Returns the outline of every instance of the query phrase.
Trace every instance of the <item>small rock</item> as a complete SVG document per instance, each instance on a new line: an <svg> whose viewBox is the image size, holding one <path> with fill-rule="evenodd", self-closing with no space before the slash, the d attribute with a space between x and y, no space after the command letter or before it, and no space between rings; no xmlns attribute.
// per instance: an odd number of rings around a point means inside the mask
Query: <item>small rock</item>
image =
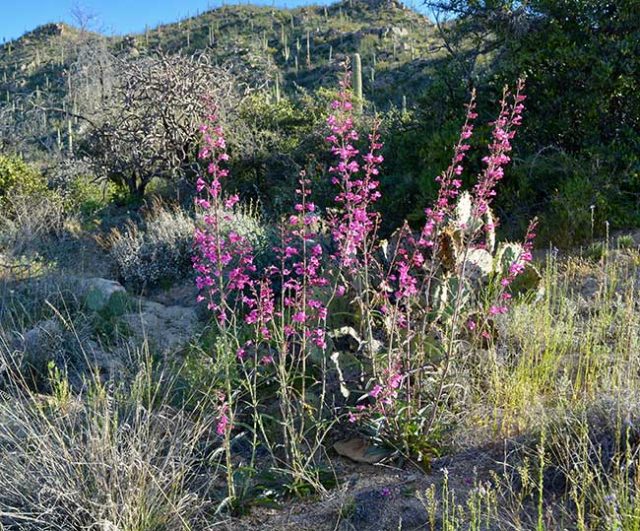
<svg viewBox="0 0 640 531"><path fill-rule="evenodd" d="M591 300L595 297L598 292L600 288L600 284L597 279L593 277L589 277L583 282L580 288L580 294L583 298L587 300Z"/></svg>
<svg viewBox="0 0 640 531"><path fill-rule="evenodd" d="M373 446L366 440L359 438L354 438L336 442L333 447L336 452L340 455L347 457L355 462L371 464L377 463L392 454L392 451L384 448Z"/></svg>
<svg viewBox="0 0 640 531"><path fill-rule="evenodd" d="M52 342L57 342L62 334L62 328L59 322L54 319L49 319L38 323L31 329L25 333L15 346L20 350L26 352L39 352L46 348Z"/></svg>
<svg viewBox="0 0 640 531"><path fill-rule="evenodd" d="M342 352L358 353L364 350L368 351L370 350L375 354L379 352L383 348L383 344L374 338L371 343L371 348L368 347L368 342L362 339L354 328L349 326L345 326L329 332L329 337L333 340L334 350Z"/></svg>

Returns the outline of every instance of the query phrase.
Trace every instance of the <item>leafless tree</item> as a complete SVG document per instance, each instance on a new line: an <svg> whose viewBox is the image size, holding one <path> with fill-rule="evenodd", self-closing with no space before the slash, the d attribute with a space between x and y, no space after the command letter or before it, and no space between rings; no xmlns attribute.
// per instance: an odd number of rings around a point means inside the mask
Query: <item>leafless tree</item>
<svg viewBox="0 0 640 531"><path fill-rule="evenodd" d="M97 13L81 2L75 1L70 10L70 15L75 26L80 30L83 35L91 31L100 31L99 22L100 19Z"/></svg>
<svg viewBox="0 0 640 531"><path fill-rule="evenodd" d="M161 54L133 59L114 58L114 85L102 105L102 114L91 119L94 124L84 144L84 150L99 171L113 181L126 185L133 196L141 197L152 178L177 179L188 177L196 172L196 156L199 139L198 127L207 111L207 100L213 102L223 116L232 106L239 105L246 90L230 68L213 66L204 55L185 56Z"/></svg>

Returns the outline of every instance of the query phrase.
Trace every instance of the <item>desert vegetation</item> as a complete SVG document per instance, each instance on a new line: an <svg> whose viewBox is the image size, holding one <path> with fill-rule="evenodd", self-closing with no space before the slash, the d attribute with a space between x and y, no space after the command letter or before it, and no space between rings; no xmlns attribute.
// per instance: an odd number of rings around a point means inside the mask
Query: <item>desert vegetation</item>
<svg viewBox="0 0 640 531"><path fill-rule="evenodd" d="M637 224L638 125L637 48L640 22L634 0L614 2L539 0L528 2L426 1L430 18L393 1L350 0L336 4L288 9L229 5L127 37L106 37L90 29L91 17L78 10L75 26L47 25L0 46L3 100L0 106L0 529L137 531L238 529L443 530L640 530L640 316L637 299L640 252Z"/></svg>

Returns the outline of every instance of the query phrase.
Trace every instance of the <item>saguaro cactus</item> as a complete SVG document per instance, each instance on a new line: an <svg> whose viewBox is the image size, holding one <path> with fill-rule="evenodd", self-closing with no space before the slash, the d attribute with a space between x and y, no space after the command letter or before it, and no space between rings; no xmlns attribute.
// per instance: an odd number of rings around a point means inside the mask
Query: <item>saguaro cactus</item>
<svg viewBox="0 0 640 531"><path fill-rule="evenodd" d="M280 103L281 99L280 84L279 78L280 80L280 74L276 72L274 82L274 91L275 99L276 103Z"/></svg>
<svg viewBox="0 0 640 531"><path fill-rule="evenodd" d="M73 135L72 124L71 120L68 120L67 124L68 128L68 151L70 156L73 156Z"/></svg>
<svg viewBox="0 0 640 531"><path fill-rule="evenodd" d="M360 54L356 53L353 55L352 74L352 85L355 97L356 107L359 112L362 112L363 106L363 95L362 72L362 67Z"/></svg>

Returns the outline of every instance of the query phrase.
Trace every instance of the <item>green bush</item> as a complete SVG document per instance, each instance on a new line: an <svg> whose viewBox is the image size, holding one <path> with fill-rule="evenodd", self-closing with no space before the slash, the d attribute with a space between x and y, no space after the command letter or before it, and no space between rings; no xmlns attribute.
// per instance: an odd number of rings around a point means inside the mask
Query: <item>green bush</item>
<svg viewBox="0 0 640 531"><path fill-rule="evenodd" d="M15 193L23 195L31 195L46 191L47 187L46 179L34 168L25 162L21 157L15 156L0 155L0 199Z"/></svg>
<svg viewBox="0 0 640 531"><path fill-rule="evenodd" d="M83 214L89 216L105 208L116 196L116 186L110 182L99 182L87 176L81 176L72 181L70 185L69 203L71 207L78 210Z"/></svg>

